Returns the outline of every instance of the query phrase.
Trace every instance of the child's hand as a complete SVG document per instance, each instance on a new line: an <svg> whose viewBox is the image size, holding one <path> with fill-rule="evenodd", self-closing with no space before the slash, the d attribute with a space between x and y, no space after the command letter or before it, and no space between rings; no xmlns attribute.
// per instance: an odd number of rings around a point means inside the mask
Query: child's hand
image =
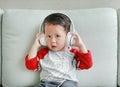
<svg viewBox="0 0 120 87"><path fill-rule="evenodd" d="M77 32L71 32L72 36L73 34L74 40L74 44L70 45L73 46L74 46L78 47L81 52L86 53L87 53L87 51L86 47L81 38Z"/></svg>
<svg viewBox="0 0 120 87"><path fill-rule="evenodd" d="M40 33L37 33L36 38L34 44L38 49L41 45L39 39L40 41L40 37L42 33L38 32Z"/></svg>
<svg viewBox="0 0 120 87"><path fill-rule="evenodd" d="M38 48L42 45L39 43L40 35L43 33L37 33L36 38L33 45L32 46L29 53L28 54L28 58L32 58L36 56L37 54L37 52Z"/></svg>

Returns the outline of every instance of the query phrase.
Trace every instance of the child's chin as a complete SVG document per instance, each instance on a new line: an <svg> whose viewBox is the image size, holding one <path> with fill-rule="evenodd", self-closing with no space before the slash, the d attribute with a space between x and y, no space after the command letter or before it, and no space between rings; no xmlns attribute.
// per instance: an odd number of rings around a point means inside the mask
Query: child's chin
<svg viewBox="0 0 120 87"><path fill-rule="evenodd" d="M66 48L59 49L56 47L52 47L54 48L50 48L50 50L55 52L58 51L64 51L65 49Z"/></svg>
<svg viewBox="0 0 120 87"><path fill-rule="evenodd" d="M55 52L58 51L60 50L58 50L50 49L50 50Z"/></svg>
<svg viewBox="0 0 120 87"><path fill-rule="evenodd" d="M54 48L50 48L51 51L60 51L58 49Z"/></svg>

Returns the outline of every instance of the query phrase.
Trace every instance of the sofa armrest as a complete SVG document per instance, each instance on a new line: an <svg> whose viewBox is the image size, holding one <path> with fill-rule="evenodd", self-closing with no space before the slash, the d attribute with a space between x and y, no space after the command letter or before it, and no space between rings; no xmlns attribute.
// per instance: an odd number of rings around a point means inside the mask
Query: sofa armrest
<svg viewBox="0 0 120 87"><path fill-rule="evenodd" d="M2 55L1 52L2 46L1 41L2 43L1 39L2 41L1 37L2 39L1 35L2 37L2 19L3 11L4 10L0 9L0 84L2 84L2 69L1 71L2 67L2 64L1 66L2 62L1 63L2 59Z"/></svg>

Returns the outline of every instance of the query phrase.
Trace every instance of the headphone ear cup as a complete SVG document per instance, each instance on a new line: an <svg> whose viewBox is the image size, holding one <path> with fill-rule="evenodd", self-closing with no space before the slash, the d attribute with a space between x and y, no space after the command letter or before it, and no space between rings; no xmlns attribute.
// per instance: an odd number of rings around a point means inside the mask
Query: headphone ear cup
<svg viewBox="0 0 120 87"><path fill-rule="evenodd" d="M69 31L67 34L66 45L69 46L73 44L74 42L74 37Z"/></svg>
<svg viewBox="0 0 120 87"><path fill-rule="evenodd" d="M41 34L40 39L40 41L39 41L41 45L46 46L45 35L43 34Z"/></svg>

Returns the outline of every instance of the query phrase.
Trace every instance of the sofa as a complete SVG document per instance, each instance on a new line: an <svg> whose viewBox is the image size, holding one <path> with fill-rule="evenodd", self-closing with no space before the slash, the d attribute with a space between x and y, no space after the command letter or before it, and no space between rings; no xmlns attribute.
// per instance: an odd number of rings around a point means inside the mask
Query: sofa
<svg viewBox="0 0 120 87"><path fill-rule="evenodd" d="M112 8L93 8L89 9L82 9L60 10L46 10L24 9L0 9L0 50L0 66L1 64L0 70L1 74L0 75L0 82L1 86L6 87L34 87L35 84L39 83L39 71L31 71L26 69L25 64L25 57L26 55L29 51L32 45L35 38L36 33L38 32L39 27L43 20L48 14L56 12L60 12L65 14L69 16L72 20L74 24L76 30L83 40L89 50L91 50L92 54L93 61L93 65L90 69L86 70L78 70L77 72L79 83L79 87L119 87L120 85L120 66L119 68L120 59L119 61L120 55L120 33L120 25L119 27L120 21L119 23L120 17L120 11L118 8L117 10Z"/></svg>

